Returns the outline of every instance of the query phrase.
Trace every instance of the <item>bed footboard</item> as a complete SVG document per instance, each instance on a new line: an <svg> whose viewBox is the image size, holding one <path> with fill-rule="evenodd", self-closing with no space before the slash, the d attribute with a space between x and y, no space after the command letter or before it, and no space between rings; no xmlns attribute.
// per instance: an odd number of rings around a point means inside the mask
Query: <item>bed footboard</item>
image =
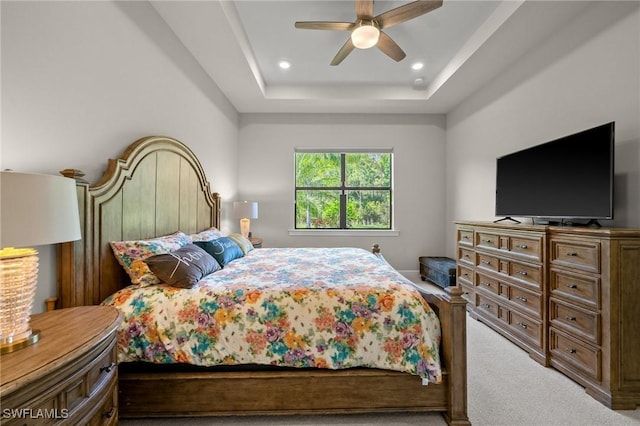
<svg viewBox="0 0 640 426"><path fill-rule="evenodd" d="M444 415L449 425L466 425L470 424L467 413L467 360L466 337L466 301L462 296L462 290L455 286L446 288L444 295L430 293L416 285L422 295L439 316L442 331L441 352L442 361L448 376L448 409Z"/></svg>

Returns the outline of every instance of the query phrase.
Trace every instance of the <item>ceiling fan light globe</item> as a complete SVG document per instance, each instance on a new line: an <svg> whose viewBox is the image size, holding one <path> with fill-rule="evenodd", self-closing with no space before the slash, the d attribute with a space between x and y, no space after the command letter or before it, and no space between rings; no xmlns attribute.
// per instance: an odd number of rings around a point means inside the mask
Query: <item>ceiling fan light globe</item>
<svg viewBox="0 0 640 426"><path fill-rule="evenodd" d="M363 49L367 49L372 47L376 45L378 41L380 33L379 29L373 25L361 25L353 30L351 34L351 39L353 44L356 48Z"/></svg>

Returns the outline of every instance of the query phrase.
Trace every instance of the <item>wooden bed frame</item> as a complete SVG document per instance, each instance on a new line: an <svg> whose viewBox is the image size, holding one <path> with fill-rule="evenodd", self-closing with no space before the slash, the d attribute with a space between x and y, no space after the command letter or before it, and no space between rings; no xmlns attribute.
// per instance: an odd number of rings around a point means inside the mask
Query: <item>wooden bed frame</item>
<svg viewBox="0 0 640 426"><path fill-rule="evenodd" d="M307 369L235 370L198 369L175 371L142 372L119 367L119 416L124 417L167 417L188 416L337 413L408 411L439 411L450 425L468 425L467 394L465 301L458 288L453 287L446 295L439 295L423 292L423 296L437 312L442 327L441 357L444 371L442 384L423 386L420 378L405 373L365 368L338 370ZM82 172L71 169L61 171L63 175L76 179L83 240L60 244L57 252L58 286L57 308L99 304L105 298L130 282L123 269L112 254L108 241L144 239L168 234L178 230L189 234L220 225L220 196L211 192L201 164L190 149L177 140L165 137L145 137L131 144L118 160L110 160L102 178L92 185L82 179Z"/></svg>

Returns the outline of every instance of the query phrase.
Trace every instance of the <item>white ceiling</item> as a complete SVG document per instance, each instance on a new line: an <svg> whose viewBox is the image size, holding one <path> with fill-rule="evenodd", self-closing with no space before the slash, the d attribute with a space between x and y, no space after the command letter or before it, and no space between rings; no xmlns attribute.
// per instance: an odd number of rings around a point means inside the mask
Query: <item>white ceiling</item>
<svg viewBox="0 0 640 426"><path fill-rule="evenodd" d="M408 55L403 61L395 62L377 49L355 50L338 66L328 65L348 37L349 32L295 29L295 21L331 21L354 22L355 9L353 0L303 0L173 1L151 0L152 5L239 112L390 113L446 113L493 78L498 78L501 71L565 24L588 5L589 1L529 1L445 0L443 6L429 13L385 30ZM374 7L374 15L410 2L376 0ZM291 69L281 70L277 63L284 59L292 63ZM425 67L419 71L412 70L411 65L419 60ZM425 84L416 84L416 78L422 78Z"/></svg>

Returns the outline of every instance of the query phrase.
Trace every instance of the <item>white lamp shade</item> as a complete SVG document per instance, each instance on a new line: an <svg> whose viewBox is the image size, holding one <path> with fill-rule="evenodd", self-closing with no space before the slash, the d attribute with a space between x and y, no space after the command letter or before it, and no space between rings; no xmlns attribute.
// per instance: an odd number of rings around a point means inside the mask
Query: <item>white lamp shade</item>
<svg viewBox="0 0 640 426"><path fill-rule="evenodd" d="M10 172L2 171L0 175L0 248L9 247L29 247L78 240L81 236L75 180L66 177L52 175Z"/></svg>
<svg viewBox="0 0 640 426"><path fill-rule="evenodd" d="M235 218L248 219L258 219L258 202L242 201L237 201L233 203L233 213Z"/></svg>

